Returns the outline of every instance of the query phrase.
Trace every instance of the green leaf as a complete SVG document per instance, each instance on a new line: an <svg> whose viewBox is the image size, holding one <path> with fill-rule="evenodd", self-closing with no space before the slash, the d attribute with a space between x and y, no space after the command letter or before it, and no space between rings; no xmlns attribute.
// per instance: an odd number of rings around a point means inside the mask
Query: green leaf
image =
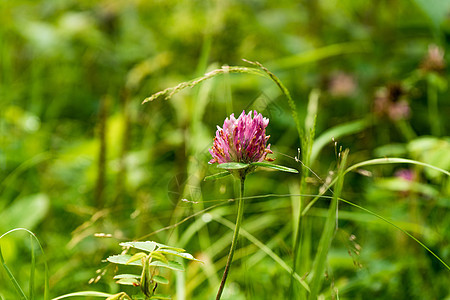
<svg viewBox="0 0 450 300"><path fill-rule="evenodd" d="M145 257L147 256L147 254L142 252L141 252L134 254L127 262L127 264L129 264L136 261L140 260Z"/></svg>
<svg viewBox="0 0 450 300"><path fill-rule="evenodd" d="M168 263L167 263L160 261L152 261L150 264L150 266L158 267L162 267L178 271L184 271L184 267L179 263L175 261L168 261Z"/></svg>
<svg viewBox="0 0 450 300"><path fill-rule="evenodd" d="M161 249L168 249L173 250L179 252L183 252L187 251L185 249L176 247L170 246L163 244L155 242L156 245Z"/></svg>
<svg viewBox="0 0 450 300"><path fill-rule="evenodd" d="M113 279L122 279L129 278L140 279L141 276L140 275L132 274L120 274L115 276L114 275Z"/></svg>
<svg viewBox="0 0 450 300"><path fill-rule="evenodd" d="M153 280L157 282L158 283L164 284L168 284L169 282L169 280L164 277L158 275L154 275L156 276L153 276Z"/></svg>
<svg viewBox="0 0 450 300"><path fill-rule="evenodd" d="M227 172L221 172L219 173L218 173L211 175L205 177L204 180L205 181L210 181L219 179L225 177L229 175L231 175L231 173Z"/></svg>
<svg viewBox="0 0 450 300"><path fill-rule="evenodd" d="M111 296L104 300L131 300L131 299L126 293L122 292L119 293Z"/></svg>
<svg viewBox="0 0 450 300"><path fill-rule="evenodd" d="M168 261L166 257L161 253L157 252L156 253L155 251L150 254L151 257L156 259L167 263Z"/></svg>
<svg viewBox="0 0 450 300"><path fill-rule="evenodd" d="M169 254L183 258L190 260L197 261L201 262L201 261L193 257L191 254L187 253L182 253L169 249L159 249L156 251L162 253L166 254Z"/></svg>
<svg viewBox="0 0 450 300"><path fill-rule="evenodd" d="M0 229L23 228L32 229L42 222L47 214L50 204L50 200L46 194L37 194L15 199L11 205L4 209L0 210Z"/></svg>
<svg viewBox="0 0 450 300"><path fill-rule="evenodd" d="M154 295L149 299L153 299L166 300L171 300L172 298L170 296L166 295Z"/></svg>
<svg viewBox="0 0 450 300"><path fill-rule="evenodd" d="M272 169L280 171L288 172L293 173L299 173L298 170L291 168L274 164L272 164L264 162L253 162L255 163L251 163L251 165L263 167Z"/></svg>
<svg viewBox="0 0 450 300"><path fill-rule="evenodd" d="M123 278L116 281L117 284L126 285L139 286L141 281L134 278Z"/></svg>
<svg viewBox="0 0 450 300"><path fill-rule="evenodd" d="M152 241L145 241L143 242L128 242L120 243L120 246L128 247L132 247L137 249L146 251L150 252L154 251L157 245L158 244Z"/></svg>
<svg viewBox="0 0 450 300"><path fill-rule="evenodd" d="M129 255L115 255L108 257L107 260L112 263L120 264L125 265L131 265L142 266L142 262L140 260L129 263L127 263L130 259L133 256Z"/></svg>
<svg viewBox="0 0 450 300"><path fill-rule="evenodd" d="M217 166L217 168L231 170L243 169L248 167L249 165L250 164L238 163L222 163Z"/></svg>

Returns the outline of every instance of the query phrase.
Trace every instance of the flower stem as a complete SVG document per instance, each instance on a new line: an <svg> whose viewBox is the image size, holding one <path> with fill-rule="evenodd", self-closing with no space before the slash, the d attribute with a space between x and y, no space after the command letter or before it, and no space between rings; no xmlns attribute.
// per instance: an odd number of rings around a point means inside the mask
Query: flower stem
<svg viewBox="0 0 450 300"><path fill-rule="evenodd" d="M234 232L230 250L221 282L216 298L216 300L220 299L223 291L228 274L231 264L235 250L239 234L244 207L244 201L243 197L244 191L244 186L245 176L242 176L240 183L240 195L238 201L238 213Z"/></svg>

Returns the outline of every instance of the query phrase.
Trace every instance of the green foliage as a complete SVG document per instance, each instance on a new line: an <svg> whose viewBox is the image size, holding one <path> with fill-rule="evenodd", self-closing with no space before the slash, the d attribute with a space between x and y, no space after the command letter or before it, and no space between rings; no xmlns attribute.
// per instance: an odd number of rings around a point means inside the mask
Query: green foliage
<svg viewBox="0 0 450 300"><path fill-rule="evenodd" d="M145 252L139 252L133 255L124 254L114 255L107 258L109 262L122 265L133 265L142 267L140 275L132 274L123 274L115 275L116 283L122 285L130 285L136 287L140 287L142 292L146 297L146 299L171 299L154 293L157 288L157 284L169 284L169 280L163 276L158 274L160 268L166 268L178 271L184 271L183 267L179 262L167 259L166 255L178 257L194 261L201 262L196 259L190 254L186 253L184 249L170 246L152 241L145 241L143 242L127 242L119 244L123 247L147 251ZM130 297L125 293L119 293L107 299L121 299L125 297Z"/></svg>
<svg viewBox="0 0 450 300"><path fill-rule="evenodd" d="M158 284L158 293L188 299L212 299L216 294L232 236L237 186L229 171L214 173L208 152L217 126L232 113L254 109L270 119L268 131L276 164L300 171L299 175L276 172L255 172L246 178L246 205L237 250L223 299L304 299L314 287L321 299L448 299L448 282L450 210L449 89L449 3L440 0L344 1L119 1L17 0L0 2L0 235L22 226L39 236L45 256L20 231L0 238L3 260L0 273L0 299L47 299L61 295L69 297L124 299L142 297L138 288L113 284L114 280L134 282L131 277L114 279L116 264L123 275L132 274L141 283L142 258L126 264L135 253L150 254L151 242L115 257L118 241L155 240L187 249L205 263L185 265L181 257L169 254L173 249L152 254L149 268L158 269L169 284ZM320 240L326 224L330 224L329 208L337 182L336 177L340 148L351 149L336 218L337 229L328 250L319 252L327 274L313 280ZM99 261L109 256L114 261L98 270Z"/></svg>

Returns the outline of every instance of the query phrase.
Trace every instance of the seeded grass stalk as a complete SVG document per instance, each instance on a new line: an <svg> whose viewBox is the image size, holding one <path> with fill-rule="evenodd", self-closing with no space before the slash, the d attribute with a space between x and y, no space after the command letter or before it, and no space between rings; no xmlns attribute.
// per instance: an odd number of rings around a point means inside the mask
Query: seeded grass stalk
<svg viewBox="0 0 450 300"><path fill-rule="evenodd" d="M224 272L219 288L216 298L216 300L220 300L225 284L233 257L235 251L242 219L244 207L244 199L243 199L245 183L245 176L242 176L240 180L240 192L238 202L238 210L235 228L232 241L230 250L226 264Z"/></svg>
<svg viewBox="0 0 450 300"><path fill-rule="evenodd" d="M340 153L340 157L341 159L339 163L338 172L336 179L336 186L330 205L324 227L319 244L312 271L311 292L308 299L314 300L317 299L324 277L327 255L333 239L334 234L337 228L338 199L341 194L344 180L346 162L348 155L348 149Z"/></svg>
<svg viewBox="0 0 450 300"><path fill-rule="evenodd" d="M360 132L370 126L370 121L369 117L364 119L358 120L345 123L338 125L327 130L315 139L312 148L311 152L310 163L313 164L318 156L321 150L328 144L334 140L332 139L338 139L344 136Z"/></svg>
<svg viewBox="0 0 450 300"><path fill-rule="evenodd" d="M30 285L29 297L27 297L14 276L10 270L7 266L2 254L0 246L0 261L8 276L15 289L19 295L21 299L25 299L30 300L34 299L35 292L35 288L34 281L36 264L35 261L34 247L31 245L31 258L30 281L29 287ZM24 228L16 228L7 232L0 236L0 240L7 235L17 231L23 231L27 232L30 236L31 241L34 239L38 244L43 256L44 260L44 300L49 300L49 284L48 267L47 262L43 248L35 234L29 230Z"/></svg>

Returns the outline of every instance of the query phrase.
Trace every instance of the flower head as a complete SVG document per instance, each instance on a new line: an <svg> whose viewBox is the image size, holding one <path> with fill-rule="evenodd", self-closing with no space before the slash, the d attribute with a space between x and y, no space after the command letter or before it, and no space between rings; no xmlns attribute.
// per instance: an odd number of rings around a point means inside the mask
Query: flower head
<svg viewBox="0 0 450 300"><path fill-rule="evenodd" d="M212 147L209 151L213 158L208 163L224 163L237 162L244 163L261 162L265 160L272 161L274 159L266 158L267 154L272 153L267 142L270 136L266 136L265 130L270 120L255 112L250 111L247 115L244 110L237 120L232 113L224 122L223 128L217 127L216 135L214 139L214 143Z"/></svg>
<svg viewBox="0 0 450 300"><path fill-rule="evenodd" d="M433 45L429 45L427 55L422 62L421 67L422 70L430 72L442 73L445 69L446 65L445 67L444 53L443 49L436 45L432 44Z"/></svg>

